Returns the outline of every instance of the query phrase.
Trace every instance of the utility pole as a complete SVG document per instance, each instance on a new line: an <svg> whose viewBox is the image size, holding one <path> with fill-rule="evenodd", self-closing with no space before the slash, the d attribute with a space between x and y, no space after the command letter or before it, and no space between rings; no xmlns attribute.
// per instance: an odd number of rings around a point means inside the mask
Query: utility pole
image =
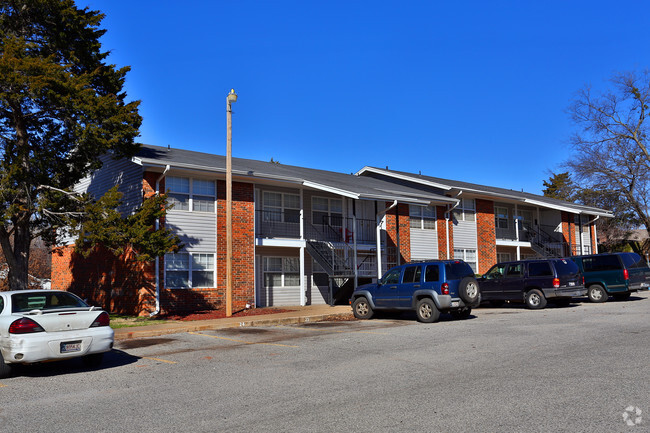
<svg viewBox="0 0 650 433"><path fill-rule="evenodd" d="M232 246L233 242L232 235L232 115L231 104L237 101L237 95L232 88L230 92L227 96L227 144L226 167L226 233L227 241L226 274L226 317L232 316L232 285L233 281L232 274Z"/></svg>

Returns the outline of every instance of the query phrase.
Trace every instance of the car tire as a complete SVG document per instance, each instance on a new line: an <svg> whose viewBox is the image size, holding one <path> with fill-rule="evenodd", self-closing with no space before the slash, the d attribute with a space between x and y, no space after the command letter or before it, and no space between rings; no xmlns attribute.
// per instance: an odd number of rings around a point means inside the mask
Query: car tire
<svg viewBox="0 0 650 433"><path fill-rule="evenodd" d="M102 362L104 353L95 353L97 354L92 354L84 356L82 359L82 361L86 367L91 368L96 368L100 366Z"/></svg>
<svg viewBox="0 0 650 433"><path fill-rule="evenodd" d="M598 284L595 284L588 287L587 295L590 302L597 303L601 303L606 302L608 298L608 294L604 288L604 287Z"/></svg>
<svg viewBox="0 0 650 433"><path fill-rule="evenodd" d="M619 293L613 294L614 300L619 301L624 301L629 300L631 296L631 292L625 292L623 293Z"/></svg>
<svg viewBox="0 0 650 433"><path fill-rule="evenodd" d="M543 294L540 290L536 289L531 289L526 293L524 298L526 306L530 309L542 309L546 307L547 301Z"/></svg>
<svg viewBox="0 0 650 433"><path fill-rule="evenodd" d="M4 378L10 376L13 370L13 369L12 365L8 364L5 363L1 353L0 354L0 378Z"/></svg>
<svg viewBox="0 0 650 433"><path fill-rule="evenodd" d="M465 308L463 309L450 312L452 318L459 320L463 320L468 319L471 315L471 308Z"/></svg>
<svg viewBox="0 0 650 433"><path fill-rule="evenodd" d="M423 298L417 303L416 312L417 317L418 321L425 323L433 323L438 321L440 316L440 312L431 298Z"/></svg>
<svg viewBox="0 0 650 433"><path fill-rule="evenodd" d="M373 311L366 297L360 297L355 299L352 305L353 313L355 318L364 320L365 319L370 319L373 315Z"/></svg>
<svg viewBox="0 0 650 433"><path fill-rule="evenodd" d="M458 288L458 292L460 297L464 302L468 304L472 304L476 303L479 299L479 287L478 283L476 279L472 277L464 277L460 282Z"/></svg>

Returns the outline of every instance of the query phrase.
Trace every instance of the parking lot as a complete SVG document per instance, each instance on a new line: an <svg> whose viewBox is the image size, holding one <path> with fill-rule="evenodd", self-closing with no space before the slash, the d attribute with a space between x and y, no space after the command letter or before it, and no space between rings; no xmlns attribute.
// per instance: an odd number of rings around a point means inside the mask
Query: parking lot
<svg viewBox="0 0 650 433"><path fill-rule="evenodd" d="M650 376L648 365L650 295L646 292L627 301L601 304L578 303L536 311L524 309L522 305L476 309L470 319L458 321L444 315L440 323L420 324L411 315L387 316L367 321L346 321L185 333L119 342L99 370L87 371L78 360L32 366L21 369L16 377L0 380L0 423L5 431L171 431L408 431L588 431L592 432L647 431L650 420ZM630 428L625 420L638 422ZM627 407L635 409L623 417Z"/></svg>

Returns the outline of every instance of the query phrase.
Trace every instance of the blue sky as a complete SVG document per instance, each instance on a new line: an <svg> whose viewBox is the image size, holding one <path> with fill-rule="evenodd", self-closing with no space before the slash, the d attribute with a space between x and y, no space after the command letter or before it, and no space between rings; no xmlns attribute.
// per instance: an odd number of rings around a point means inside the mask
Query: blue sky
<svg viewBox="0 0 650 433"><path fill-rule="evenodd" d="M568 140L574 128L566 110L576 91L588 84L603 90L614 72L650 68L650 4L644 1L371 1L259 1L77 0L77 5L105 12L103 49L111 51L110 61L118 66L131 65L126 85L129 100L141 100L142 124L140 142L219 154L226 154L225 98L231 87L240 95L233 107L233 156L350 173L369 165L537 193L541 193L543 181L572 155Z"/></svg>

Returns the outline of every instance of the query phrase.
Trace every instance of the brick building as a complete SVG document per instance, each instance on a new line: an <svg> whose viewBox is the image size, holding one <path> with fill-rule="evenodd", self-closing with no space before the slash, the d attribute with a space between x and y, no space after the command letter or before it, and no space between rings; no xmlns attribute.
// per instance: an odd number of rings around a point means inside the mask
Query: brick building
<svg viewBox="0 0 650 433"><path fill-rule="evenodd" d="M437 258L463 258L480 274L498 260L596 251L595 218L610 215L606 211L512 191L366 167L354 175L258 161L233 158L233 311L245 308L246 303L258 306L304 305L344 301L355 286L378 279L391 266L408 261ZM143 146L138 155L130 160L106 159L103 167L76 187L98 197L117 183L124 195L123 213L129 212L141 203L144 196L166 191L174 205L160 224L172 229L185 244L181 251L144 264L134 263L128 252L116 259L100 251L86 260L76 255L71 245L62 245L53 251L52 288L74 291L112 311L141 314L222 308L225 303L226 267L225 156L152 146Z"/></svg>

